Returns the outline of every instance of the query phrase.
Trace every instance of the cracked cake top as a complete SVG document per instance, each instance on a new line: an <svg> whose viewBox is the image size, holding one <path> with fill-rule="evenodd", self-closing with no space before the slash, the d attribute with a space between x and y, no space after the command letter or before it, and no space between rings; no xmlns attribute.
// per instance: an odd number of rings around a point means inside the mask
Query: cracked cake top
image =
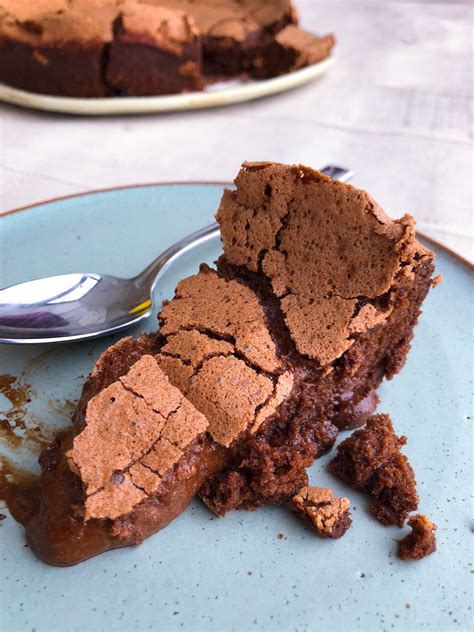
<svg viewBox="0 0 474 632"><path fill-rule="evenodd" d="M195 437L207 428L207 420L170 382L151 355L146 355L133 365L127 374L103 390L90 400L87 407L84 429L74 439L72 448L67 455L70 468L79 475L83 483L86 494L84 518L115 518L130 511L149 494L157 489L164 474L180 457L183 451Z"/></svg>
<svg viewBox="0 0 474 632"><path fill-rule="evenodd" d="M275 344L268 329L263 308L254 292L237 281L220 278L215 271L204 266L199 273L179 283L173 300L166 305L160 314L160 333L167 339L158 358L158 362L174 385L178 387L195 406L205 414L209 422L209 432L216 441L228 447L244 430L256 431L266 418L271 415L291 391L293 382L290 372L284 372L276 353Z"/></svg>
<svg viewBox="0 0 474 632"><path fill-rule="evenodd" d="M160 352L155 355L146 354L133 364L126 374L102 390L88 402L83 423L67 456L70 468L82 479L85 495L84 518L115 518L129 512L149 495L156 492L164 475L181 457L188 446L204 431L217 443L229 447L243 432L255 433L289 395L293 385L293 375L282 368L266 324L264 311L254 292L237 281L227 281L205 266L198 274L182 281L177 287L175 298L164 307L160 315L162 342ZM99 359L97 368L105 361Z"/></svg>
<svg viewBox="0 0 474 632"><path fill-rule="evenodd" d="M100 0L30 0L0 0L0 33L13 36L17 39L37 45L42 44L60 44L72 41L83 42L95 41L108 43L113 39L113 24L117 17L123 16L129 30L148 36L169 48L173 48L180 42L189 41L199 33L219 37L230 37L237 40L245 38L248 32L279 23L287 16L295 16L289 0L273 0L267 3L260 0L200 0L199 4L190 0Z"/></svg>
<svg viewBox="0 0 474 632"><path fill-rule="evenodd" d="M160 4L167 7L181 10L193 16L199 29L202 34L223 37L228 37L239 40L243 39L248 32L257 28L268 27L283 20L287 16L292 16L296 21L296 14L290 0L225 0L201 0L197 3L193 0L143 0L151 4Z"/></svg>
<svg viewBox="0 0 474 632"><path fill-rule="evenodd" d="M174 54L181 55L184 44L193 42L198 36L198 30L192 17L181 11L168 9L162 6L155 6L145 0L125 0L117 6L117 16L121 18L122 28L128 34L134 34L143 41L149 41Z"/></svg>
<svg viewBox="0 0 474 632"><path fill-rule="evenodd" d="M384 321L391 311L390 291L400 274L410 274L413 262L431 253L415 239L414 219L407 215L396 221L391 220L366 192L333 180L307 167L267 163L244 163L235 181L236 190L225 190L217 216L221 229L225 259L231 264L243 266L255 272L262 272L271 280L273 291L278 298L291 336L299 352L317 360L322 366L331 363L352 345L354 334L367 330Z"/></svg>
<svg viewBox="0 0 474 632"><path fill-rule="evenodd" d="M166 336L187 330L210 334L214 341L226 341L232 343L235 352L245 356L246 361L267 372L278 371L280 364L276 354L276 348L265 321L264 311L255 293L249 288L235 280L227 281L219 277L216 272L208 268L203 268L200 273L181 281L177 286L174 299L166 305L160 314L161 333Z"/></svg>

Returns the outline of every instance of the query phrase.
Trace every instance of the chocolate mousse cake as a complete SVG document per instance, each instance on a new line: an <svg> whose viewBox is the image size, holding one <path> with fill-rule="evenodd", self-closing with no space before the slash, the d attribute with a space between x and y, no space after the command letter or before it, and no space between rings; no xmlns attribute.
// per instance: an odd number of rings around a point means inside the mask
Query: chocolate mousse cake
<svg viewBox="0 0 474 632"><path fill-rule="evenodd" d="M305 469L333 446L339 428L357 427L367 421L377 402L375 390L384 377L390 378L402 368L423 300L432 282L433 254L417 241L411 216L393 222L367 193L331 179L307 167L268 163L245 163L236 179L236 190L225 190L217 215L223 240L223 254L214 269L205 266L177 286L175 295L159 313L159 333L121 340L102 355L85 384L71 430L58 438L41 458L42 474L29 514L15 512L25 525L30 546L41 559L56 565L71 565L108 549L139 543L181 513L196 493L219 516L234 508L253 509L263 504L288 502L308 481Z"/></svg>
<svg viewBox="0 0 474 632"><path fill-rule="evenodd" d="M244 75L258 78L278 75L317 62L329 55L334 42L332 35L321 38L302 32L296 25L298 16L289 0L99 0L0 0L0 81L31 92L76 97L99 97L119 95L157 95L202 90L205 84L220 78Z"/></svg>

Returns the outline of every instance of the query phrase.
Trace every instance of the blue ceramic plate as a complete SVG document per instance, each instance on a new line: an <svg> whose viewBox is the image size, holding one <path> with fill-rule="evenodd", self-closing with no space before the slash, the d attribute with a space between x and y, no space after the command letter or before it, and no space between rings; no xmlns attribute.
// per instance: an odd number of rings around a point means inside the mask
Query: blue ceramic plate
<svg viewBox="0 0 474 632"><path fill-rule="evenodd" d="M333 487L336 493L350 496L353 504L353 526L340 541L320 540L285 507L265 508L253 513L236 512L218 520L196 500L185 513L164 530L138 547L110 552L69 569L52 568L37 560L25 545L23 530L8 514L0 523L2 594L0 627L6 631L213 630L465 630L472 624L472 538L474 526L470 513L471 455L471 370L472 279L468 268L438 248L437 273L443 273L444 281L429 294L406 367L393 381L382 384L380 411L390 412L398 431L410 437L405 451L416 471L421 500L420 509L438 523L438 552L418 563L400 562L395 555L395 539L402 534L397 528L384 528L367 514L367 498L345 487L324 471L328 457L319 460L310 471L311 482ZM35 277L77 271L97 271L124 276L136 274L164 248L186 234L210 222L219 202L223 186L192 184L138 187L94 193L46 203L0 219L0 287ZM2 453L24 467L36 467L34 454L55 429L68 424L72 403L80 396L81 384L100 352L116 338L99 341L55 347L0 347L0 373L18 378L9 388L5 377L2 382L6 397L0 396L0 420L7 412L27 425L17 440L2 433ZM211 262L220 254L217 242L187 256L170 271L159 288L156 303L172 296L176 281L194 272L201 261ZM151 331L157 322L153 316L146 324Z"/></svg>

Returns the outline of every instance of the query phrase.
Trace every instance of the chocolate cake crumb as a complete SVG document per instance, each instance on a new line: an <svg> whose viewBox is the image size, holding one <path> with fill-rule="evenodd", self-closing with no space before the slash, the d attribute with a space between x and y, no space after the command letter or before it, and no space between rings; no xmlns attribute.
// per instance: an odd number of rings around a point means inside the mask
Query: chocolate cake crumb
<svg viewBox="0 0 474 632"><path fill-rule="evenodd" d="M389 416L384 414L378 414L369 419L365 428L358 430L338 446L336 455L329 464L330 471L357 490L364 491L375 497L370 510L376 518L385 525L395 524L401 528L409 513L416 510L418 506L418 498L414 473L405 455L401 454L400 449L407 441L406 436L397 437Z"/></svg>
<svg viewBox="0 0 474 632"><path fill-rule="evenodd" d="M437 528L435 524L430 521L425 515L418 514L409 518L408 525L412 530L406 537L398 541L397 554L400 559L405 560L419 560L431 554L436 551L436 538L434 532Z"/></svg>
<svg viewBox="0 0 474 632"><path fill-rule="evenodd" d="M350 516L350 501L346 498L340 498L334 497L332 490L327 488L321 488L308 486L301 489L291 500L291 506L294 511L309 522L318 535L335 539L342 537L348 529L352 523Z"/></svg>

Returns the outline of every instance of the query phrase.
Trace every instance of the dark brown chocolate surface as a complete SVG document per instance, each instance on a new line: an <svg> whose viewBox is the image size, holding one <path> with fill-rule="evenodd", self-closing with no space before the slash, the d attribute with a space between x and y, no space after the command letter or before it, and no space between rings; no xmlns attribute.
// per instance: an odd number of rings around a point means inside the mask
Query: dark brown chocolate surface
<svg viewBox="0 0 474 632"><path fill-rule="evenodd" d="M405 455L401 454L400 449L407 441L406 437L396 437L392 423L388 415L378 414L369 419L365 428L358 430L338 446L336 457L329 463L329 469L340 478L356 489L367 492L374 497L370 510L376 518L385 525L395 524L401 528L409 513L418 509L418 498L414 473Z"/></svg>
<svg viewBox="0 0 474 632"><path fill-rule="evenodd" d="M0 0L0 80L15 87L39 93L77 97L100 97L118 95L157 95L202 90L207 83L219 78L250 74L256 77L272 76L288 72L321 60L329 54L334 42L331 36L316 38L296 28L297 16L290 0L228 0L216 3L212 0L59 0Z"/></svg>
<svg viewBox="0 0 474 632"><path fill-rule="evenodd" d="M124 339L103 354L85 385L71 429L42 456L42 477L34 497L40 501L27 516L9 502L13 514L25 525L31 547L40 558L52 564L69 565L114 547L136 544L173 520L198 491L208 507L221 516L233 508L253 509L263 504L286 502L308 483L305 468L332 447L339 429L364 424L376 404L375 390L384 377L391 378L403 365L422 302L430 286L434 256L417 243L409 220L394 223L378 211L373 227L364 230L366 257L384 241L386 267L377 271L377 281L360 276L352 282L370 289L370 299L362 294L352 301L353 314L347 340L337 328L324 331L327 348L332 350L329 360L318 352L315 357L299 351L301 328L289 328L281 297L263 257L257 256L251 266L239 262L233 231L248 224L247 238L240 241L241 247L260 248L261 227L276 226L275 253L285 243L283 226L291 232L301 210L305 223L315 220L314 230L332 210L332 194L340 195L349 217L365 192L333 182L308 168L269 164L245 166L237 179L236 206L225 193L218 216L224 238L224 253L215 271L203 265L199 273L179 283L174 299L163 306L158 334ZM293 260L304 246L305 233L298 233L287 244L287 259L294 293L300 292L299 278L311 278L315 286L343 284L347 264L324 242L293 269ZM378 492L379 511L398 516L408 507L398 505L397 487L389 487L401 470L391 457L398 455L399 441L384 424L379 433L388 457L381 460L370 487ZM354 238L342 217L331 229L349 246ZM368 485L364 477L373 471L373 452L370 461L357 472L357 485ZM168 453L146 458L166 438ZM94 495L105 490L113 502L96 502ZM332 306L330 291L318 301ZM187 410L171 427L172 415ZM313 198L318 213L307 214ZM279 219L287 214L289 204L292 212L282 224ZM193 418L192 433L185 420Z"/></svg>

